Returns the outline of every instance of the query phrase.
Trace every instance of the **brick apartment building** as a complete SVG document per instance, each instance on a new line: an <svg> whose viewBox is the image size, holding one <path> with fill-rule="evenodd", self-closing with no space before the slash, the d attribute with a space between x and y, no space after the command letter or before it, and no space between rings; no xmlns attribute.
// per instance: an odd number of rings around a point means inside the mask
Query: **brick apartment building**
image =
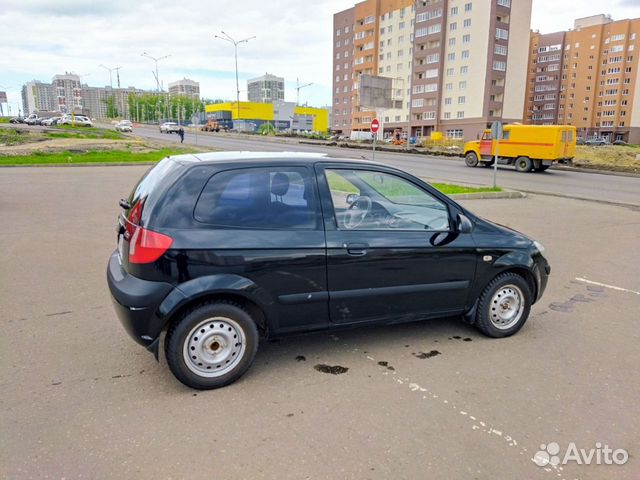
<svg viewBox="0 0 640 480"><path fill-rule="evenodd" d="M372 118L379 117L387 134L398 127L407 132L411 124L411 136L427 136L435 130L454 138L474 139L496 118L507 122L522 121L530 36L521 34L530 30L531 0L367 0L334 15L333 82L333 130L345 134L355 130L367 130ZM375 111L359 102L359 77L363 74L392 78L394 108Z"/></svg>
<svg viewBox="0 0 640 480"><path fill-rule="evenodd" d="M571 124L577 127L579 136L584 138L605 137L612 141L620 139L633 143L640 143L640 91L638 87L640 19L630 19L614 21L607 15L597 15L576 20L572 30L547 34L532 33L528 68L527 91L525 99L525 122L535 124Z"/></svg>

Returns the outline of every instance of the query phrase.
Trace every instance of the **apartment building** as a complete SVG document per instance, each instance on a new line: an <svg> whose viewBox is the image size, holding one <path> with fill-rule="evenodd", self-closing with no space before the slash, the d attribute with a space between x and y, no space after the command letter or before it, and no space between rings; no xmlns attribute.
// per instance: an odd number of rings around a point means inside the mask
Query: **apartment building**
<svg viewBox="0 0 640 480"><path fill-rule="evenodd" d="M173 82L168 83L169 89L169 95L174 96L178 95L191 97L196 99L200 99L200 86L199 82L194 81L190 79L184 78L183 79Z"/></svg>
<svg viewBox="0 0 640 480"><path fill-rule="evenodd" d="M342 133L367 129L373 116L382 117L385 131L402 128L413 136L428 136L431 132L440 131L450 137L470 139L475 138L493 121L500 119L506 122L522 121L529 46L529 37L520 33L530 29L532 0L394 0L367 0L334 15L334 112L333 129ZM360 103L359 78L364 74L383 76L394 79L392 97L401 108L377 112Z"/></svg>
<svg viewBox="0 0 640 480"><path fill-rule="evenodd" d="M36 113L40 111L54 111L54 101L51 84L33 80L23 85L21 90L23 110L24 115L28 115L32 113Z"/></svg>
<svg viewBox="0 0 640 480"><path fill-rule="evenodd" d="M531 32L527 80L527 92L525 96L525 122L530 124L549 125L558 123L559 104L561 95L561 80L566 37L566 32L558 32L547 34L541 34L537 32Z"/></svg>
<svg viewBox="0 0 640 480"><path fill-rule="evenodd" d="M275 76L271 74L265 73L265 75L247 81L248 95L248 102L266 103L270 103L278 101L284 101L284 78Z"/></svg>
<svg viewBox="0 0 640 480"><path fill-rule="evenodd" d="M80 77L78 75L70 73L66 73L63 75L55 75L52 80L52 88L54 100L54 110L64 113L70 113L74 112L79 113L82 111L82 93Z"/></svg>
<svg viewBox="0 0 640 480"><path fill-rule="evenodd" d="M532 33L529 55L529 75L527 96L525 106L525 121L529 123L564 123L576 126L579 136L584 138L603 137L612 141L619 139L634 143L640 143L640 94L638 86L639 67L638 54L640 30L640 19L629 19L617 21L606 15L596 15L575 20L573 30L547 35ZM557 108L552 107L552 94L557 94ZM545 67L546 63L553 66L552 73ZM553 47L553 52L544 50ZM559 88L555 88L559 80Z"/></svg>
<svg viewBox="0 0 640 480"><path fill-rule="evenodd" d="M133 87L122 88L102 87L92 87L81 83L78 75L67 73L63 75L55 75L50 84L34 80L23 85L22 91L23 110L26 116L31 113L43 111L83 114L93 118L104 119L108 117L108 103L113 98L113 104L119 116L126 118L131 118L133 112L129 112L129 96L146 94L157 95L164 95L163 93L149 92Z"/></svg>

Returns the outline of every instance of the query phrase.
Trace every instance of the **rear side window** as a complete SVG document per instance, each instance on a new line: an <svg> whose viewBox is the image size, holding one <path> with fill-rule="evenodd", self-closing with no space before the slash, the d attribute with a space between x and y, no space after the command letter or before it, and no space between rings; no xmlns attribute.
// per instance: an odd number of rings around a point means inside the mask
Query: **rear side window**
<svg viewBox="0 0 640 480"><path fill-rule="evenodd" d="M131 207L126 213L127 218L133 223L139 223L143 206L149 196L165 176L174 170L180 168L180 165L168 157L161 161L149 170L136 186L129 197L129 203Z"/></svg>
<svg viewBox="0 0 640 480"><path fill-rule="evenodd" d="M315 229L317 225L317 204L311 176L308 170L302 167L249 168L227 171L216 174L206 184L196 205L194 215L196 220L203 223L232 228L295 229Z"/></svg>

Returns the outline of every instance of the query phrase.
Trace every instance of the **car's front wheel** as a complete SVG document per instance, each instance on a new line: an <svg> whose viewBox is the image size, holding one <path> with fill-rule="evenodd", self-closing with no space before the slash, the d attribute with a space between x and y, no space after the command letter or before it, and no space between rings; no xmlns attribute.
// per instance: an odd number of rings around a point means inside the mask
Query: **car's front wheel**
<svg viewBox="0 0 640 480"><path fill-rule="evenodd" d="M528 318L532 301L532 294L529 286L523 277L514 273L507 272L496 277L487 285L480 297L477 309L475 323L478 329L487 336L498 338L510 336L520 330Z"/></svg>
<svg viewBox="0 0 640 480"><path fill-rule="evenodd" d="M256 325L249 313L238 304L218 301L202 304L188 311L169 328L165 340L165 353L168 365L177 379L187 386L198 389L212 389L226 386L241 377L251 365L257 350L259 339Z"/></svg>

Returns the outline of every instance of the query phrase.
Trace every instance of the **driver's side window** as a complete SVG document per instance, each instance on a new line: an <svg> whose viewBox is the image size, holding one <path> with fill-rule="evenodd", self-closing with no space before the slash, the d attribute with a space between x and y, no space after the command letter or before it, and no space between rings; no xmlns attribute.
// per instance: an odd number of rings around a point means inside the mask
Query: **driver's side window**
<svg viewBox="0 0 640 480"><path fill-rule="evenodd" d="M447 206L441 201L409 181L399 176L384 172L354 169L326 169L325 173L331 196L338 228L342 230L391 230L444 231L449 230L449 218Z"/></svg>

